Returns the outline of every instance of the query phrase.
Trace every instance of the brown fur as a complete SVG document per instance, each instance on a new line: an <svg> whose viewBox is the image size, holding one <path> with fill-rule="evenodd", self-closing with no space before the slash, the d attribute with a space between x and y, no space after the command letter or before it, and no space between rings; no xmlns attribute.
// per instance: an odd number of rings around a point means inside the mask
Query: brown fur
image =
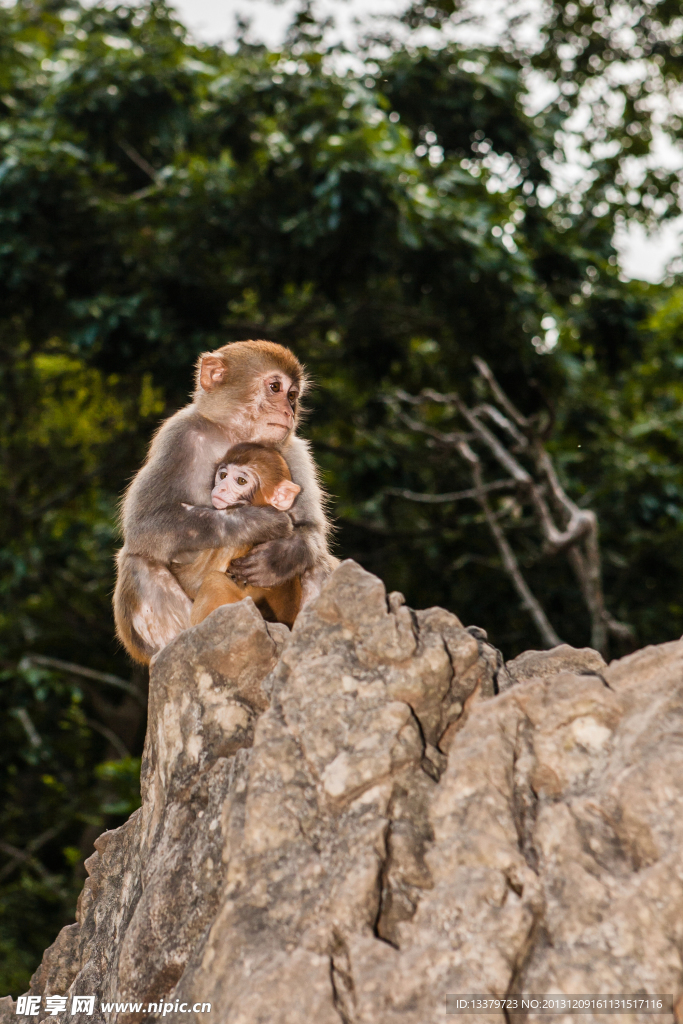
<svg viewBox="0 0 683 1024"><path fill-rule="evenodd" d="M329 528L313 462L305 442L295 436L298 400L291 407L287 393L271 394L268 382L275 377L288 378L300 396L306 384L303 368L290 350L270 342L260 340L233 343L199 357L194 401L162 424L151 444L148 457L128 489L122 507L123 547L117 557L118 577L113 601L118 636L132 657L144 663L190 623L191 603L169 566L192 563L205 552L224 547L249 549L247 554L231 562L232 573L253 587L270 588L296 576L303 577L306 595L313 593L334 563L327 546ZM210 506L215 466L230 445L250 441L276 446L287 458L294 481L303 488L293 516L267 506L249 505L228 513Z"/></svg>
<svg viewBox="0 0 683 1024"><path fill-rule="evenodd" d="M293 577L277 586L262 588L241 584L227 576L232 560L248 554L250 546L220 548L205 551L190 565L173 567L173 572L186 594L194 600L189 623L195 626L221 605L235 603L250 596L268 620L284 623L292 628L301 604L301 582L299 577ZM260 485L249 497L249 504L256 506L268 505L274 489L283 480L291 480L290 470L283 456L274 449L251 443L241 443L230 449L218 466L217 475L223 465L247 466L255 471Z"/></svg>
<svg viewBox="0 0 683 1024"><path fill-rule="evenodd" d="M202 367L207 359L214 359L225 367L228 385L242 390L234 396L247 400L250 394L251 381L267 365L273 365L278 367L299 385L301 395L308 383L302 365L291 350L270 341L259 339L228 344L210 353L202 353L198 358L195 369L195 397L202 394Z"/></svg>

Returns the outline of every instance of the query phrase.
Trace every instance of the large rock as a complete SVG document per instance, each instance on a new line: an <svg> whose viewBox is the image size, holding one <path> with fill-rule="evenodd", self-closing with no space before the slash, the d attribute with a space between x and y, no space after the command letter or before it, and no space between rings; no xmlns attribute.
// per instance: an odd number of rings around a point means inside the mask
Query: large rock
<svg viewBox="0 0 683 1024"><path fill-rule="evenodd" d="M321 596L301 613L293 632L264 623L250 600L222 608L161 652L151 674L149 723L142 774L143 804L124 826L98 839L74 924L62 930L32 980L32 994L97 996L94 1016L58 1014L68 1021L200 1020L230 1024L412 1024L444 1020L447 993L631 992L674 993L683 1021L683 642L647 649L607 667L595 652L560 648L521 656L505 668L480 629L469 631L442 608L412 613L374 577L347 561L332 575ZM103 1009L107 1002L142 1003L140 1009ZM10 1001L1 1001L0 1019L16 1020ZM211 1002L211 1014L178 1009Z"/></svg>

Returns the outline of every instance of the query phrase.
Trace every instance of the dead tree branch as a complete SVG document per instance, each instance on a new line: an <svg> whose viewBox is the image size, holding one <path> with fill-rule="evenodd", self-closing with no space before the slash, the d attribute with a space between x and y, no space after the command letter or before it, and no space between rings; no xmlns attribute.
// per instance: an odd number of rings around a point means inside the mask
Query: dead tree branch
<svg viewBox="0 0 683 1024"><path fill-rule="evenodd" d="M549 648L559 645L561 641L548 619L542 607L530 589L520 570L518 562L501 526L499 521L491 509L483 481L480 460L467 443L462 443L459 447L460 453L471 467L476 495L500 554L502 562L520 598L523 608L529 612L540 633L544 646Z"/></svg>
<svg viewBox="0 0 683 1024"><path fill-rule="evenodd" d="M125 139L119 139L119 146L132 162L149 177L151 178L155 185L160 186L163 182L155 168Z"/></svg>
<svg viewBox="0 0 683 1024"><path fill-rule="evenodd" d="M89 718L85 720L88 727L97 732L107 739L118 755L119 759L125 759L131 756L130 752L121 739L112 730L93 719Z"/></svg>
<svg viewBox="0 0 683 1024"><path fill-rule="evenodd" d="M4 880L21 862L33 867L42 878L49 882L51 878L41 862L33 855L43 846L62 831L69 823L70 818L66 814L59 823L49 828L27 844L25 851L5 842L0 842L0 851L8 855L11 859L0 871L0 881Z"/></svg>
<svg viewBox="0 0 683 1024"><path fill-rule="evenodd" d="M605 609L597 519L593 510L580 508L569 496L561 484L551 458L544 446L537 418L524 416L508 398L485 361L476 356L474 361L478 372L490 389L495 404L485 403L469 408L457 392L443 394L427 388L414 397L399 389L390 403L399 420L412 431L425 434L459 454L468 464L473 476L474 488L442 495L428 495L396 488L388 489L384 493L431 505L473 497L479 503L499 552L503 566L520 598L523 606L531 616L546 647L561 643L540 603L530 590L507 538L499 516L492 509L487 497L492 491L515 487L519 500L530 505L543 542L543 553L549 556L566 553L591 619L591 646L607 656L610 635L622 641L631 641L635 638L631 627L614 619ZM470 429L468 433L439 430L406 413L400 406L401 402L418 408L429 402L449 407L463 418ZM501 466L509 479L484 483L481 459L469 442L477 442ZM483 422L484 417L506 437L504 441ZM520 460L521 454L534 465L528 469Z"/></svg>
<svg viewBox="0 0 683 1024"><path fill-rule="evenodd" d="M432 494L415 492L407 489L397 488L384 488L383 494L400 497L419 503L432 504L448 503L470 498L478 498L480 491L476 488L471 488L459 491L440 494ZM497 491L514 489L518 486L514 480L500 480L486 484L482 484L481 490L486 493Z"/></svg>
<svg viewBox="0 0 683 1024"><path fill-rule="evenodd" d="M46 656L29 653L23 656L20 662L20 668L29 666L33 664L50 668L76 675L123 690L135 698L142 707L146 709L146 701L144 696L135 685L109 673L100 672L77 664Z"/></svg>

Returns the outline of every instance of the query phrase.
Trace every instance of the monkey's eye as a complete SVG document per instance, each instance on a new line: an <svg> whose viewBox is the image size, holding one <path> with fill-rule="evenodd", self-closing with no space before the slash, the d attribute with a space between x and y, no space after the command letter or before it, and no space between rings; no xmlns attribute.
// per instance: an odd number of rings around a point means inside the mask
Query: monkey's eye
<svg viewBox="0 0 683 1024"><path fill-rule="evenodd" d="M273 393L277 393L281 391L281 383L278 381L274 381L269 385L270 389Z"/></svg>
<svg viewBox="0 0 683 1024"><path fill-rule="evenodd" d="M247 478L243 477L244 476L239 476L236 481L238 485L243 486L247 484L248 482Z"/></svg>
<svg viewBox="0 0 683 1024"><path fill-rule="evenodd" d="M291 406L293 409L296 405L296 402L299 394L295 391L290 391L288 395L288 399Z"/></svg>
<svg viewBox="0 0 683 1024"><path fill-rule="evenodd" d="M227 471L225 470L221 470L218 475L219 479L220 480L224 480L228 475Z"/></svg>

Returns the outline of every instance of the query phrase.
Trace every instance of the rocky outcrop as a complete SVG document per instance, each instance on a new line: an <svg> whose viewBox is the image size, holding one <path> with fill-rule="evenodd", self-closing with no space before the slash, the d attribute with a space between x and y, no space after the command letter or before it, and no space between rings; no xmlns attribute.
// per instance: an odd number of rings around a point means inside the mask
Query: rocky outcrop
<svg viewBox="0 0 683 1024"><path fill-rule="evenodd" d="M683 1015L683 642L651 647L607 667L594 650L529 652L504 666L480 629L466 630L454 615L438 608L414 612L353 562L345 562L300 616L293 632L264 622L250 600L220 609L161 652L153 668L142 782L143 805L124 826L97 839L75 924L63 929L32 980L33 994L96 995L95 1013L84 1021L207 1020L229 1024L417 1024L444 1019L447 993L626 992L673 993ZM101 1009L106 1002L141 1003L141 1009ZM211 1002L211 1015L175 1009Z"/></svg>

